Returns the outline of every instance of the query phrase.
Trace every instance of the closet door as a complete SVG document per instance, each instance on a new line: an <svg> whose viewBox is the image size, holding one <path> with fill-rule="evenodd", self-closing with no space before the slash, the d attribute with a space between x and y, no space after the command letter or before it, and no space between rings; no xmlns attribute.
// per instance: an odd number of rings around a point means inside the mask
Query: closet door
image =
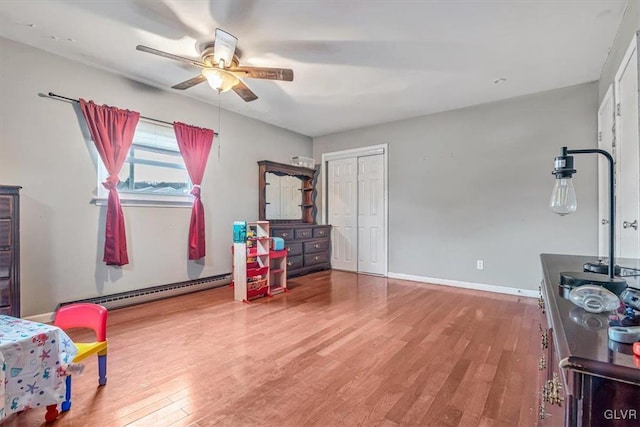
<svg viewBox="0 0 640 427"><path fill-rule="evenodd" d="M358 164L357 157L338 160L328 161L328 223L332 225L331 231L332 257L331 265L333 269L357 272L358 268L357 261L357 246L358 242L357 235L358 218L357 211L357 195Z"/></svg>
<svg viewBox="0 0 640 427"><path fill-rule="evenodd" d="M598 209L599 213L598 220L598 257L608 257L609 239L609 163L605 157L598 154ZM614 123L614 118L615 106L612 86L610 86L607 91L598 111L598 147L612 154L615 160L614 144L613 144L615 136Z"/></svg>
<svg viewBox="0 0 640 427"><path fill-rule="evenodd" d="M640 144L638 100L638 69L637 46L635 37L625 56L616 75L614 85L616 105L616 137L617 171L616 189L618 213L616 222L619 244L618 256L624 258L640 258L640 239L638 231L638 222L640 218Z"/></svg>
<svg viewBox="0 0 640 427"><path fill-rule="evenodd" d="M358 157L358 271L362 273L378 274L382 275L386 274L385 244L386 234L385 228L384 179L384 169L383 154L370 156Z"/></svg>

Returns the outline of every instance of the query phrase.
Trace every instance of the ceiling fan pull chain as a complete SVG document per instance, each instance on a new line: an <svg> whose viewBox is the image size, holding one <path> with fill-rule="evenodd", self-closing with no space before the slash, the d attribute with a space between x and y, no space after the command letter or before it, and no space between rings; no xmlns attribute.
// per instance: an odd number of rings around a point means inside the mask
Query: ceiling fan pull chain
<svg viewBox="0 0 640 427"><path fill-rule="evenodd" d="M217 128L218 136L218 145L217 149L218 155L218 163L220 160L220 149L221 151L220 137L221 133L220 132L221 114L220 99L220 93L217 94L218 100L218 124Z"/></svg>

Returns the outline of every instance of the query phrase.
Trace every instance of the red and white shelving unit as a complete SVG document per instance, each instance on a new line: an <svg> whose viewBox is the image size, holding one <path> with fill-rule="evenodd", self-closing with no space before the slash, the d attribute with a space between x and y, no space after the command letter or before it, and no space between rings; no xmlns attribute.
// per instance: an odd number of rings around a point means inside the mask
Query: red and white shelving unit
<svg viewBox="0 0 640 427"><path fill-rule="evenodd" d="M245 242L235 242L233 248L233 266L234 300L247 302L251 299L263 296L270 296L276 293L286 291L286 251L271 251L271 239L269 235L269 221L257 221L255 222L247 222L247 238Z"/></svg>

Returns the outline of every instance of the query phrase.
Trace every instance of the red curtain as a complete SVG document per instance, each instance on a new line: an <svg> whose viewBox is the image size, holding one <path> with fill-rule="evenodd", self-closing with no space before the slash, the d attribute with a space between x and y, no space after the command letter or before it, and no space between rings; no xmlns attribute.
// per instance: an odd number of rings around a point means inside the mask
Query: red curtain
<svg viewBox="0 0 640 427"><path fill-rule="evenodd" d="M214 131L209 129L201 128L177 122L173 124L179 148L183 158L193 186L191 193L195 198L192 209L189 233L189 259L194 260L199 259L205 256L205 225L204 210L200 195L200 187L210 151L213 143Z"/></svg>
<svg viewBox="0 0 640 427"><path fill-rule="evenodd" d="M117 190L119 179L118 175L129 152L139 117L139 112L124 110L104 105L98 106L92 101L88 102L80 98L80 106L95 145L109 176L103 184L109 191L106 220L104 254L103 261L108 265L116 265L120 266L128 264L128 258L123 214Z"/></svg>

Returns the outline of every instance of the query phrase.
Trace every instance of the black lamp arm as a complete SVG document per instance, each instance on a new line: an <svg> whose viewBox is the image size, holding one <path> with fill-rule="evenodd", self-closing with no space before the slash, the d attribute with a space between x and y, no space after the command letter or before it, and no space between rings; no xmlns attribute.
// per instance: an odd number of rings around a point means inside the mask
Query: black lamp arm
<svg viewBox="0 0 640 427"><path fill-rule="evenodd" d="M615 206L614 183L614 160L611 154L605 150L597 149L583 149L567 150L563 146L563 155L566 150L566 154L601 154L607 158L609 166L609 253L608 274L609 278L614 278L615 264L614 252L615 244Z"/></svg>

